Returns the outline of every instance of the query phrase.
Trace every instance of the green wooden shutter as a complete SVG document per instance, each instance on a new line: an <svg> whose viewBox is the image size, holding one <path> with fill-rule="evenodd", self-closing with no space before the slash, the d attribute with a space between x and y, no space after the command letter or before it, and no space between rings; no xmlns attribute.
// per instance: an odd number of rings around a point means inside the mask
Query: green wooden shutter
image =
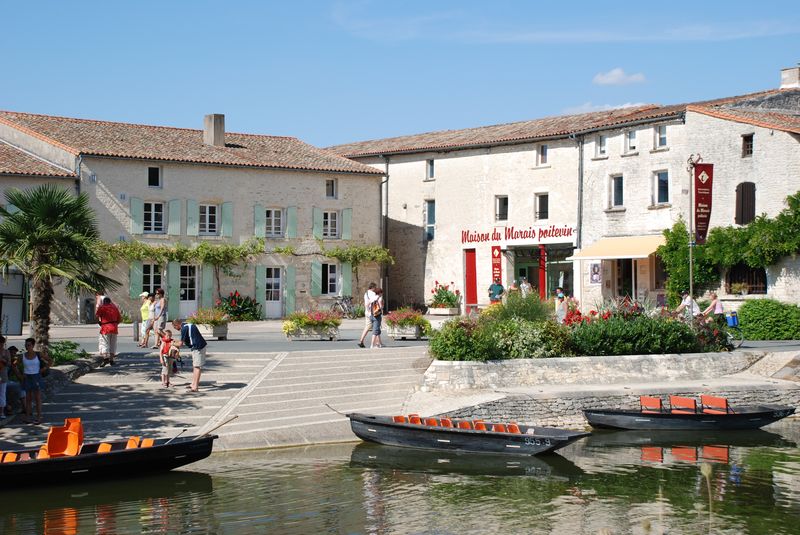
<svg viewBox="0 0 800 535"><path fill-rule="evenodd" d="M214 270L213 266L209 264L206 264L202 266L201 278L202 276L201 289L201 299L200 305L205 308L214 307L215 295L214 291L215 287L214 280Z"/></svg>
<svg viewBox="0 0 800 535"><path fill-rule="evenodd" d="M168 235L181 235L181 200L177 199L169 201L168 208Z"/></svg>
<svg viewBox="0 0 800 535"><path fill-rule="evenodd" d="M138 298L143 290L143 270L141 261L131 261L129 268L129 294L131 298Z"/></svg>
<svg viewBox="0 0 800 535"><path fill-rule="evenodd" d="M134 197L130 197L130 230L131 234L143 234L144 204L142 199Z"/></svg>
<svg viewBox="0 0 800 535"><path fill-rule="evenodd" d="M167 281L168 285L167 294L168 304L167 302L168 314L168 319L174 319L179 317L180 311L180 262L168 262L167 273Z"/></svg>
<svg viewBox="0 0 800 535"><path fill-rule="evenodd" d="M222 216L221 220L222 220L221 236L226 237L232 237L233 233L233 202L226 202L221 205Z"/></svg>
<svg viewBox="0 0 800 535"><path fill-rule="evenodd" d="M322 267L321 263L316 261L312 261L311 266L311 296L317 296L321 295L322 285Z"/></svg>
<svg viewBox="0 0 800 535"><path fill-rule="evenodd" d="M341 239L346 240L350 240L352 237L351 229L352 219L352 208L348 208L341 211Z"/></svg>
<svg viewBox="0 0 800 535"><path fill-rule="evenodd" d="M262 265L255 265L255 299L261 306L261 316L263 319L266 306L266 290L265 286L266 274L266 268Z"/></svg>
<svg viewBox="0 0 800 535"><path fill-rule="evenodd" d="M284 293L285 312L287 315L295 312L296 308L296 268L293 266L287 266L285 270Z"/></svg>
<svg viewBox="0 0 800 535"><path fill-rule="evenodd" d="M253 235L256 237L265 237L266 225L266 220L265 207L257 203L254 207L254 230Z"/></svg>
<svg viewBox="0 0 800 535"><path fill-rule="evenodd" d="M341 289L341 296L352 296L352 267L351 263L347 262L341 262L341 278L342 282Z"/></svg>
<svg viewBox="0 0 800 535"><path fill-rule="evenodd" d="M316 239L322 239L323 213L321 209L314 207L313 210L313 237Z"/></svg>
<svg viewBox="0 0 800 535"><path fill-rule="evenodd" d="M286 221L287 219L286 236L288 238L297 238L297 207L291 206L286 208Z"/></svg>
<svg viewBox="0 0 800 535"><path fill-rule="evenodd" d="M187 199L186 204L186 234L189 236L199 236L199 206L196 200Z"/></svg>

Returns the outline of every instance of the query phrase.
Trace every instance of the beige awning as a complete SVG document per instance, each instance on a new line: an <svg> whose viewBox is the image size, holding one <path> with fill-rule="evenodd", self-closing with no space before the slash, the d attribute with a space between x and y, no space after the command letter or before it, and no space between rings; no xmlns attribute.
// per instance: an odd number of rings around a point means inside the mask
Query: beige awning
<svg viewBox="0 0 800 535"><path fill-rule="evenodd" d="M665 244L664 235L657 235L602 238L589 246L582 249L567 260L597 260L620 259L639 259L646 258L651 254L655 252L658 247Z"/></svg>

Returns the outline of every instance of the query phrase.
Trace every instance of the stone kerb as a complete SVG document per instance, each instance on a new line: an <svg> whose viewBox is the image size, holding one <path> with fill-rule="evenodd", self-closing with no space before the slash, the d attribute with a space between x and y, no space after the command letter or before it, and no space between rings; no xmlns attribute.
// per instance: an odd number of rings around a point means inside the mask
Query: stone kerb
<svg viewBox="0 0 800 535"><path fill-rule="evenodd" d="M660 380L691 380L717 377L737 373L748 368L764 356L764 352L737 352L726 353L679 354L663 355L634 355L591 357L572 357L541 359L521 359L481 362L449 361L434 360L424 375L422 391L439 391L473 389L492 389L552 384L586 384L603 385Z"/></svg>

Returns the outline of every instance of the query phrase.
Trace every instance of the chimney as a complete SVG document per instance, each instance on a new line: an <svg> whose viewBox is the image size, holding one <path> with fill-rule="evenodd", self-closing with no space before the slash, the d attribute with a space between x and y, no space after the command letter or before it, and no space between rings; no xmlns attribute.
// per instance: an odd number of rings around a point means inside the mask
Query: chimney
<svg viewBox="0 0 800 535"><path fill-rule="evenodd" d="M786 68L781 70L781 80L780 89L800 88L800 67L792 67L790 68Z"/></svg>
<svg viewBox="0 0 800 535"><path fill-rule="evenodd" d="M210 114L204 116L204 129L203 140L205 144L216 146L225 146L225 140L224 114Z"/></svg>

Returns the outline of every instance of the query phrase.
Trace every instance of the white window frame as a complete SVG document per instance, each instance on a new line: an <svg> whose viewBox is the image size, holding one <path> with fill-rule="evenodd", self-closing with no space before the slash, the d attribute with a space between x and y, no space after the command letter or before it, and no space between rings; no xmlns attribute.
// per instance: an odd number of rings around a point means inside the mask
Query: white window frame
<svg viewBox="0 0 800 535"><path fill-rule="evenodd" d="M436 210L436 204L435 200L430 200L425 200L425 212L424 216L425 220L425 241L433 241L435 236ZM430 210L432 206L433 210Z"/></svg>
<svg viewBox="0 0 800 535"><path fill-rule="evenodd" d="M668 170L662 169L653 172L653 205L663 205L669 203L670 193L670 187L669 174ZM667 189L667 199L663 201L659 199L659 193L660 175L665 173L667 180L666 179Z"/></svg>
<svg viewBox="0 0 800 535"><path fill-rule="evenodd" d="M156 166L148 166L148 172L147 183L149 188L163 189L163 168ZM150 183L150 176L151 170L155 170L158 172L157 183L155 186Z"/></svg>
<svg viewBox="0 0 800 535"><path fill-rule="evenodd" d="M284 233L283 219L284 212L282 208L265 208L265 236L269 238L278 238L283 237Z"/></svg>
<svg viewBox="0 0 800 535"><path fill-rule="evenodd" d="M213 204L199 204L198 209L198 231L199 235L210 236L214 236L219 235L220 225L219 219L220 215L220 210L219 205Z"/></svg>
<svg viewBox="0 0 800 535"><path fill-rule="evenodd" d="M655 150L667 148L668 146L667 125L656 125L654 128L654 146Z"/></svg>
<svg viewBox="0 0 800 535"><path fill-rule="evenodd" d="M509 195L496 195L495 198L495 221L508 221L510 209ZM501 217L501 200L505 198L505 217Z"/></svg>
<svg viewBox="0 0 800 535"><path fill-rule="evenodd" d="M158 201L145 201L143 204L143 220L142 228L144 234L164 234L166 230L165 220L167 216L165 203ZM160 227L157 226L158 224L155 217L157 210L155 210L156 207L160 207L161 216Z"/></svg>
<svg viewBox="0 0 800 535"><path fill-rule="evenodd" d="M538 221L547 220L549 219L549 192L535 193L534 204L534 219ZM545 217L540 216L541 212L540 205L542 198L547 198L548 209Z"/></svg>
<svg viewBox="0 0 800 535"><path fill-rule="evenodd" d="M157 289L162 287L162 268L160 264L144 263L142 265L142 287L143 291L154 294Z"/></svg>
<svg viewBox="0 0 800 535"><path fill-rule="evenodd" d="M624 207L624 174L616 174L610 176L610 204L609 202L611 208L620 208ZM622 198L620 203L617 203L616 192L616 183L617 179L622 180L621 196Z"/></svg>
<svg viewBox="0 0 800 535"><path fill-rule="evenodd" d="M333 239L339 238L339 211L323 211L322 218L322 238Z"/></svg>
<svg viewBox="0 0 800 535"><path fill-rule="evenodd" d="M608 152L607 147L607 136L602 134L598 134L596 138L596 157L606 157Z"/></svg>
<svg viewBox="0 0 800 535"><path fill-rule="evenodd" d="M326 199L338 199L338 181L335 179L326 179Z"/></svg>
<svg viewBox="0 0 800 535"><path fill-rule="evenodd" d="M434 159L427 159L426 161L425 176L425 180L435 180L435 166Z"/></svg>
<svg viewBox="0 0 800 535"><path fill-rule="evenodd" d="M637 132L634 128L625 132L625 153L631 153L636 152L638 146L637 139Z"/></svg>
<svg viewBox="0 0 800 535"><path fill-rule="evenodd" d="M321 286L320 290L322 295L338 295L339 288L338 273L338 265L333 263L322 263L321 274Z"/></svg>
<svg viewBox="0 0 800 535"><path fill-rule="evenodd" d="M549 148L547 144L540 144L537 149L537 166L544 166L548 165L548 152Z"/></svg>

